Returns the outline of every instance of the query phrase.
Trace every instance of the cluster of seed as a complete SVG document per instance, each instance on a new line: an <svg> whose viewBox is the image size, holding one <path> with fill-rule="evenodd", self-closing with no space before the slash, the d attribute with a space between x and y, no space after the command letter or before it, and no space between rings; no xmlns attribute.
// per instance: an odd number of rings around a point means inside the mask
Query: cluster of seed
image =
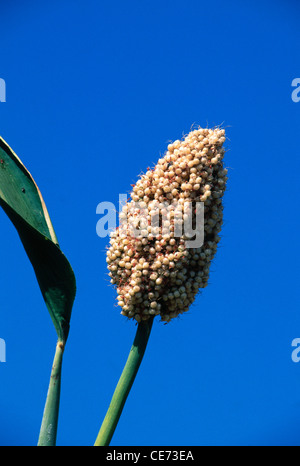
<svg viewBox="0 0 300 466"><path fill-rule="evenodd" d="M111 283L117 285L118 304L122 309L121 314L137 321L146 320L151 316L160 315L162 320L166 322L188 310L200 288L204 288L207 284L209 276L209 266L216 252L222 221L222 197L226 188L227 171L223 166L225 131L219 128L211 129L200 128L189 133L182 141L178 140L168 145L168 150L153 169L148 169L132 188L131 199L123 209L120 217L127 216L128 221L137 215L132 205L138 202L147 212L146 225L141 226L141 235L137 238L128 227L128 223L117 228L111 235L109 248L107 252L107 260ZM182 205L187 202L204 202L204 244L198 248L187 248L184 232L180 237L174 235L174 212L171 207L174 201ZM152 226L151 220L155 202L163 203L168 206L166 210L169 229L167 233Z"/></svg>

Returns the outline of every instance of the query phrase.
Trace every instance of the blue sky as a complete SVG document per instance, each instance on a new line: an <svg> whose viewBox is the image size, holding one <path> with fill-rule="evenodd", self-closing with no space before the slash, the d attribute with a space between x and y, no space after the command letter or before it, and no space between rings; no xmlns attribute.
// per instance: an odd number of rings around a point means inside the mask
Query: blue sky
<svg viewBox="0 0 300 466"><path fill-rule="evenodd" d="M224 201L224 225L219 250L212 265L209 284L187 314L167 325L155 321L146 354L111 445L300 445L300 365L291 361L292 339L300 337L299 286L299 158L300 103L292 102L292 80L300 77L299 53L300 39L299 23L300 7L297 1L224 2L180 1L72 1L32 2L1 2L1 52L0 77L6 81L8 101L0 103L0 134L12 147L33 175L43 194L61 246L75 270L78 289L64 358L58 445L92 445L135 336L135 325L120 315L115 303L115 292L108 281L105 258L107 239L96 236L96 206L103 201L117 202L119 194L128 192L140 173L157 161L169 142L186 134L194 123L204 126L224 125L228 138L225 164L229 169L228 187ZM0 364L0 445L36 445L56 341L56 335L30 265L18 237L4 213L0 212L1 242L0 254L1 278L0 337L6 340L7 362Z"/></svg>

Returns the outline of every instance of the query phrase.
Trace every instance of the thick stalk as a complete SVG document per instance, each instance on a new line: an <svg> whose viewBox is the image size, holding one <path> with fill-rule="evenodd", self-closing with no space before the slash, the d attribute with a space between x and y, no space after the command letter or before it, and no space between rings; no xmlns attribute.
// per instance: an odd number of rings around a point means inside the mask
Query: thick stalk
<svg viewBox="0 0 300 466"><path fill-rule="evenodd" d="M94 446L108 446L114 433L127 398L134 381L144 355L150 334L153 322L153 318L148 319L150 320L139 322L136 335L126 363L114 393L112 399L105 417L99 432Z"/></svg>
<svg viewBox="0 0 300 466"><path fill-rule="evenodd" d="M60 397L61 375L62 361L64 348L64 344L59 341L57 344L51 374L47 397L43 415L39 438L38 442L38 446L55 446L56 444L57 427L58 423L59 405Z"/></svg>

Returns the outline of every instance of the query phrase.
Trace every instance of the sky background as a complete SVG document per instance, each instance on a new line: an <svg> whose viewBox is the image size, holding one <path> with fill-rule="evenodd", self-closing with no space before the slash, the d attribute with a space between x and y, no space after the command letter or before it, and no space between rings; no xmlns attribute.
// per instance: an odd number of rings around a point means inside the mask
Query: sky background
<svg viewBox="0 0 300 466"><path fill-rule="evenodd" d="M158 160L170 140L181 138L195 123L204 126L224 125L227 135L225 164L229 169L228 187L224 200L224 223L220 245L211 269L209 286L199 295L189 312L167 325L155 320L145 357L110 445L188 446L197 445L300 445L300 365L291 361L292 339L300 337L299 280L299 158L300 103L292 102L292 80L300 77L299 1L226 1L130 0L126 1L58 0L40 2L32 1L1 2L0 78L6 79L7 101L0 104L0 133L32 173L43 194L62 249L74 269L78 288L64 360L57 445L93 445L134 338L136 325L120 315L106 269L105 250L109 239L96 236L96 206L103 201L118 202L118 193L128 193L140 173ZM1 270L0 337L6 340L7 361L0 364L0 445L36 445L57 337L32 269L15 230L1 210L0 215L0 260Z"/></svg>

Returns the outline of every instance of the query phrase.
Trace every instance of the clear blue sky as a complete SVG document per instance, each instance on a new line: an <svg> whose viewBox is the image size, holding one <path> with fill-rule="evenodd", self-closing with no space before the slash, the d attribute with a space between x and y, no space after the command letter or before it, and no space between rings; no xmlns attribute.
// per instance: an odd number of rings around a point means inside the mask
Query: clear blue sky
<svg viewBox="0 0 300 466"><path fill-rule="evenodd" d="M186 315L168 325L155 321L145 357L111 445L300 445L300 364L291 362L292 340L300 336L299 281L299 155L300 104L291 100L293 78L300 78L300 7L297 1L175 1L32 1L1 2L0 76L7 82L7 103L0 103L0 132L30 170L44 195L61 247L74 268L78 288L64 360L58 445L92 445L135 336L135 324L121 316L115 305L115 292L108 282L105 258L106 240L96 236L96 205L102 201L117 202L119 193L127 193L141 171L157 161L169 142L188 132L192 124L225 126L228 135L226 161L229 171L221 244L213 264L209 284ZM0 338L6 339L7 363L0 363L0 445L36 445L57 337L30 265L18 237L4 213L0 212L1 242L0 254L1 274Z"/></svg>

